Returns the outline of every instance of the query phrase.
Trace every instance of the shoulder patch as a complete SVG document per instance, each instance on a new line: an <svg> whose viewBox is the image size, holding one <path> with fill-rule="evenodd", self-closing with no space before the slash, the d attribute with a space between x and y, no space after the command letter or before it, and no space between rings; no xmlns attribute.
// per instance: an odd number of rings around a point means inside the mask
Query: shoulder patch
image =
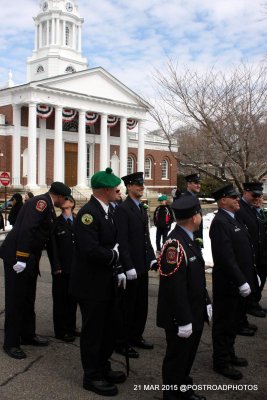
<svg viewBox="0 0 267 400"><path fill-rule="evenodd" d="M84 214L81 218L82 223L86 225L90 225L93 221L93 216L90 214Z"/></svg>
<svg viewBox="0 0 267 400"><path fill-rule="evenodd" d="M36 210L40 212L42 212L47 208L47 204L45 200L39 200L36 205Z"/></svg>
<svg viewBox="0 0 267 400"><path fill-rule="evenodd" d="M161 276L169 276L175 273L179 268L182 261L185 257L185 253L183 248L181 244L178 240L174 239L168 239L165 243L162 249L162 251L158 262L159 266L159 271Z"/></svg>

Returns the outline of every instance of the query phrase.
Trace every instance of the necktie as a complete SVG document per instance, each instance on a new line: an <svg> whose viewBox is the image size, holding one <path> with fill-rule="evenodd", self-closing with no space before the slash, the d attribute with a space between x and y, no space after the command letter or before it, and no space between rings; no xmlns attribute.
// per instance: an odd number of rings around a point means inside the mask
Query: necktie
<svg viewBox="0 0 267 400"><path fill-rule="evenodd" d="M140 211L143 216L144 213L144 209L142 203L139 204Z"/></svg>
<svg viewBox="0 0 267 400"><path fill-rule="evenodd" d="M72 224L73 224L71 219L69 218L68 217L67 222L70 228L71 226L72 228Z"/></svg>

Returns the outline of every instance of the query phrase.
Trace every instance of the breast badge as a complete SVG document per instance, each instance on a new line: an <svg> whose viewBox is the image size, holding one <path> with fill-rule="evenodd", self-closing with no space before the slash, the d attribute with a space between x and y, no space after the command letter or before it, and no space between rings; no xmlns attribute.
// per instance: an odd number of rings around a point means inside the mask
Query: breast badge
<svg viewBox="0 0 267 400"><path fill-rule="evenodd" d="M81 219L82 223L86 225L90 225L93 221L93 216L89 214L84 214Z"/></svg>

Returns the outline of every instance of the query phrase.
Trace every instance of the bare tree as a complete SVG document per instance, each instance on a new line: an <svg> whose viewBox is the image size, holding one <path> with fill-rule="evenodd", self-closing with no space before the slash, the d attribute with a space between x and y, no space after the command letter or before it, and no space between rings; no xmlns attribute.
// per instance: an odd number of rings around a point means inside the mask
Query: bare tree
<svg viewBox="0 0 267 400"><path fill-rule="evenodd" d="M241 182L251 180L261 180L267 173L267 69L265 64L253 69L244 63L227 73L215 71L213 68L203 75L186 68L182 73L169 61L166 75L157 71L155 78L158 85L159 101L149 112L158 124L164 136L168 141L170 151L172 151L173 143L178 144L178 153L174 154L181 167L191 167L223 181L231 178L241 190Z"/></svg>

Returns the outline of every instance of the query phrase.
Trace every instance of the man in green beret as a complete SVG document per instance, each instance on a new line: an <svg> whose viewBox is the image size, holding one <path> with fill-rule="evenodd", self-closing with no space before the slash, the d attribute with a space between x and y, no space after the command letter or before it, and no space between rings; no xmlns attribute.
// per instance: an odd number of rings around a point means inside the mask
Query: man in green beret
<svg viewBox="0 0 267 400"><path fill-rule="evenodd" d="M112 371L109 359L114 349L115 337L114 321L116 312L115 307L117 291L118 286L125 288L126 282L126 277L119 263L119 252L117 240L117 228L109 209L109 203L117 200L119 190L118 186L122 180L113 174L112 169L108 168L104 171L99 171L92 176L91 183L93 194L88 203L84 205L78 213L74 225L76 240L74 251L74 262L71 274L70 286L72 294L76 297L80 306L82 317L82 328L80 345L81 353L81 359L84 372L83 387L88 390L104 396L112 396L118 393L116 383L121 383L127 378L122 371Z"/></svg>
<svg viewBox="0 0 267 400"><path fill-rule="evenodd" d="M70 188L61 182L53 182L48 192L44 194L32 197L24 204L19 213L13 228L7 236L0 249L0 257L4 260L5 276L5 333L3 350L11 357L17 359L21 359L27 356L20 346L21 344L37 346L47 346L49 341L36 335L35 330L35 313L34 309L36 292L36 285L39 272L39 261L44 247L49 244L56 218L54 206L61 207L65 201L65 197L71 194ZM47 250L51 252L49 245Z"/></svg>
<svg viewBox="0 0 267 400"><path fill-rule="evenodd" d="M165 243L168 233L171 227L171 225L174 220L173 213L170 207L167 203L167 197L166 195L162 195L160 196L159 196L158 200L160 204L159 205L155 210L154 215L154 224L157 228L156 233L156 235L157 256L160 254L162 244ZM161 245L161 238L162 239L162 243Z"/></svg>

